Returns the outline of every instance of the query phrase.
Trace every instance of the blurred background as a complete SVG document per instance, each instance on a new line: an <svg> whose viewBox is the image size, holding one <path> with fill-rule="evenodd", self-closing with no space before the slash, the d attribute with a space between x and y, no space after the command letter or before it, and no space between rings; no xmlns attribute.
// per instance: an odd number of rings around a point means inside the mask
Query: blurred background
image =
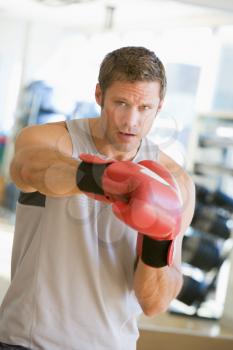
<svg viewBox="0 0 233 350"><path fill-rule="evenodd" d="M191 226L185 235L183 246L183 256L184 286L166 314L153 319L141 318L139 322L141 329L183 329L210 336L233 336L233 255L232 251L233 213L233 26L233 0L190 0L183 1L161 0L0 0L0 302L9 284L10 272L10 258L15 216L15 209L18 193L9 176L9 166L13 153L15 136L23 126L72 119L98 116L99 110L94 99L94 91L100 63L106 53L119 47L129 45L144 46L155 51L166 67L168 82L168 89L164 107L150 133L150 138L157 142L162 150L171 156L191 174L197 186L197 199L195 213Z"/></svg>

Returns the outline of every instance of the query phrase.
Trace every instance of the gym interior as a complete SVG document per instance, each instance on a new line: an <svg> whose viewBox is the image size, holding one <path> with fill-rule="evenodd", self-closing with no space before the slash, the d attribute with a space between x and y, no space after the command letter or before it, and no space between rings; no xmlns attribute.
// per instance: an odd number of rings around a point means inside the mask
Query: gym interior
<svg viewBox="0 0 233 350"><path fill-rule="evenodd" d="M154 317L141 316L138 320L140 334L137 350L201 349L222 350L233 349L233 159L233 2L229 0L186 0L182 1L164 0L72 0L0 0L0 214L0 304L10 283L11 259L16 204L19 192L9 176L9 167L14 151L14 141L19 131L26 126L80 118L98 117L99 109L93 96L100 62L106 53L122 46L144 46L156 52L165 64L168 83L167 93L164 106L149 135L163 151L173 158L190 173L196 185L196 205L193 219L189 228L185 234L182 247L184 283L179 295L172 302L167 312Z"/></svg>

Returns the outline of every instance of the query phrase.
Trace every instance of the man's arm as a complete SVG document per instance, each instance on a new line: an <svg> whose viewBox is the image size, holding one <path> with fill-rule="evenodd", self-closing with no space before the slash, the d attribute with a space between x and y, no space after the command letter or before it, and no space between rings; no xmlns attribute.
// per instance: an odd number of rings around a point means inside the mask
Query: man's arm
<svg viewBox="0 0 233 350"><path fill-rule="evenodd" d="M38 191L44 194L57 197L71 195L80 192L77 187L75 181L77 168L79 163L75 160L71 158L72 154L72 145L68 131L64 122L55 123L33 126L22 129L16 140L15 147L15 154L11 163L10 172L12 179L18 188L25 192L31 192Z"/></svg>
<svg viewBox="0 0 233 350"><path fill-rule="evenodd" d="M143 311L146 315L151 316L166 311L172 299L174 299L178 294L182 286L182 280L183 282L181 267L182 243L183 236L192 219L195 203L195 188L192 180L189 176L180 166L164 153L160 152L159 162L166 166L171 173L175 176L179 187L183 203L182 214L181 232L177 237L175 243L175 254L173 263L170 267L166 266L161 268L156 268L145 265L140 258L135 271L134 280L134 290Z"/></svg>

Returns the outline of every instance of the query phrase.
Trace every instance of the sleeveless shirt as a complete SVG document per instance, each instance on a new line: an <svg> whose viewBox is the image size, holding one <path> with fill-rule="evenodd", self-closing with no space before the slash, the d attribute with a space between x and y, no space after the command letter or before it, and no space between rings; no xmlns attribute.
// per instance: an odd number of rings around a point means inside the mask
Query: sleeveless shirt
<svg viewBox="0 0 233 350"><path fill-rule="evenodd" d="M36 350L135 350L138 336L137 318L141 310L132 288L136 250L137 233L114 216L111 210L111 205L91 199L82 194L58 198L43 195L38 192L21 193L17 204L15 229L12 254L11 283L0 309L0 342L24 346ZM72 141L73 151L73 158L78 159L79 153L99 154L92 140L87 118L67 121L67 127ZM157 160L158 147L145 137L133 161L137 162L144 159Z"/></svg>

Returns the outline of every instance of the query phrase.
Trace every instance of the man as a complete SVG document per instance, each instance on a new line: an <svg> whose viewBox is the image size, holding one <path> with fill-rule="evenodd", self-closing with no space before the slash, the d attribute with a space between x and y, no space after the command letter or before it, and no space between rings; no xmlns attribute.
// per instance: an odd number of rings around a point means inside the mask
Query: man
<svg viewBox="0 0 233 350"><path fill-rule="evenodd" d="M95 94L96 100L101 108L100 118L77 120L29 127L22 130L16 141L15 154L11 166L12 179L22 192L18 202L12 258L12 282L1 307L0 330L0 341L14 349L22 346L27 349L57 350L61 349L84 350L92 349L135 350L138 333L136 320L141 311L150 316L165 311L182 286L181 259L181 247L182 237L192 218L194 207L194 188L192 180L184 170L146 138L154 120L162 106L166 88L166 79L163 65L153 52L141 47L124 47L109 53L102 62Z"/></svg>

